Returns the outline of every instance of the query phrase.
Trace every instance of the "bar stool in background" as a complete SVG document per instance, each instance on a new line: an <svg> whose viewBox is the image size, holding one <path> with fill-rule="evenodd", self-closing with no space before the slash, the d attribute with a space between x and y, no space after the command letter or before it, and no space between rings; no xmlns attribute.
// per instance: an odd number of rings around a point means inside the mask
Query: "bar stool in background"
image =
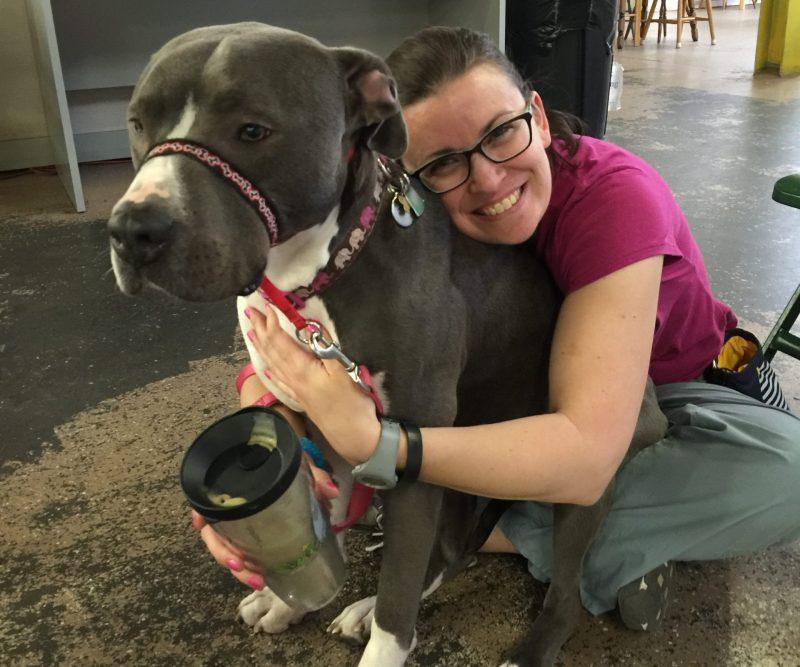
<svg viewBox="0 0 800 667"><path fill-rule="evenodd" d="M619 0L618 7L618 18L617 49L622 49L626 39L632 34L634 47L639 47L642 36L641 32L643 21L643 17L647 10L647 0ZM654 3L658 0L653 0Z"/></svg>
<svg viewBox="0 0 800 667"><path fill-rule="evenodd" d="M678 6L676 18L672 19L667 18L666 0L653 0L647 19L643 22L641 38L644 41L651 23L655 21L658 25L658 43L660 43L662 35L666 38L667 25L671 24L676 25L676 48L681 48L681 40L684 23L689 23L693 41L698 41L697 21L708 22L712 45L716 44L711 0L702 0L705 7L706 15L701 17L697 15L695 4L694 0L678 0ZM656 7L660 8L658 18L654 18Z"/></svg>

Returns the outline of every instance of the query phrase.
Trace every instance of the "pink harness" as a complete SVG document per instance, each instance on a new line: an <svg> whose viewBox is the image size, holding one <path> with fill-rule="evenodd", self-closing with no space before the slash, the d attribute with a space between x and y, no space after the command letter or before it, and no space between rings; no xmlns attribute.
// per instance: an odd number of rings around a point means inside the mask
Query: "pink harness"
<svg viewBox="0 0 800 667"><path fill-rule="evenodd" d="M332 254L326 266L317 273L311 283L286 292L279 289L264 275L257 287L259 294L283 313L295 327L297 337L321 358L335 358L346 365L344 360L353 365L347 370L354 381L367 391L375 404L377 414L382 415L384 411L367 368L350 361L341 351L337 344L324 338L321 323L303 317L298 311L304 309L306 300L323 292L355 259L364 246L374 227L383 187L375 189L373 200L362 211L358 220L344 240ZM172 154L186 155L207 166L233 186L258 214L264 224L270 239L270 248L286 239L280 239L277 218L269 201L251 181L243 176L240 171L209 149L197 143L180 139L172 139L156 145L149 150L142 164L153 157ZM375 490L354 481L345 520L332 527L335 532L339 532L354 524L368 509ZM347 161L352 160L355 151L351 147Z"/></svg>

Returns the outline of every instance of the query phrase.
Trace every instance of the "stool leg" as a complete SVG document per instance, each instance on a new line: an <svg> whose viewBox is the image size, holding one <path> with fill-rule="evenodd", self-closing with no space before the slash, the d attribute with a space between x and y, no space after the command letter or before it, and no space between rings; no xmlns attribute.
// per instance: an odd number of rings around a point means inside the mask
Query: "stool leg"
<svg viewBox="0 0 800 667"><path fill-rule="evenodd" d="M682 48L681 40L684 18L685 14L686 0L678 0L678 12L676 22L676 29L677 33L676 40L676 48Z"/></svg>
<svg viewBox="0 0 800 667"><path fill-rule="evenodd" d="M656 8L658 4L658 0L652 0L652 3L650 7L648 17L642 28L641 40L644 41L645 39L654 15Z"/></svg>
<svg viewBox="0 0 800 667"><path fill-rule="evenodd" d="M694 4L694 0L686 0L687 4L687 13L692 19L690 24L692 40L693 42L697 42L699 39L697 24L696 15Z"/></svg>
<svg viewBox="0 0 800 667"><path fill-rule="evenodd" d="M705 6L707 14L708 20L709 30L711 38L711 44L715 46L716 42L714 27L713 18L712 4L711 0L705 0Z"/></svg>

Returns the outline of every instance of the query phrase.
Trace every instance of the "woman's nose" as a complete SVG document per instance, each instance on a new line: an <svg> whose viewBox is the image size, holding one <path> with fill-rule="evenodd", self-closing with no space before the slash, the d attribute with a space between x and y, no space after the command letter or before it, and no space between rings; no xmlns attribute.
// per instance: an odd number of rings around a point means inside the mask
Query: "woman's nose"
<svg viewBox="0 0 800 667"><path fill-rule="evenodd" d="M495 189L503 179L505 175L504 165L493 162L481 154L476 152L470 157L471 161L470 170L470 189L474 192L489 192Z"/></svg>

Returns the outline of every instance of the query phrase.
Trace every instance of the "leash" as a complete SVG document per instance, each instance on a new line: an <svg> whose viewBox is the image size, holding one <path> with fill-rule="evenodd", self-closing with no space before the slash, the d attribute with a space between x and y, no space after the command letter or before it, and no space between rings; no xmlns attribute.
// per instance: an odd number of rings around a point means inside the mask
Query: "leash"
<svg viewBox="0 0 800 667"><path fill-rule="evenodd" d="M248 294L257 290L264 299L283 313L295 328L295 336L320 359L333 359L340 363L353 381L373 399L378 417L384 414L383 405L375 389L368 369L349 358L335 341L326 338L322 325L316 320L304 318L300 313L308 299L325 291L353 262L365 245L375 225L387 171L378 157L378 164L384 168L378 171L378 180L370 203L365 206L356 223L331 255L325 267L318 271L311 283L286 292L278 288L264 275L259 284L248 286ZM258 214L265 226L272 247L281 243L278 221L270 202L252 182L227 161L203 145L182 139L173 139L154 145L147 153L141 165L154 157L173 154L185 155L205 165L235 188ZM374 493L373 488L354 482L345 519L332 527L338 533L354 524L369 509ZM352 161L355 151L351 146L348 156L348 162Z"/></svg>

